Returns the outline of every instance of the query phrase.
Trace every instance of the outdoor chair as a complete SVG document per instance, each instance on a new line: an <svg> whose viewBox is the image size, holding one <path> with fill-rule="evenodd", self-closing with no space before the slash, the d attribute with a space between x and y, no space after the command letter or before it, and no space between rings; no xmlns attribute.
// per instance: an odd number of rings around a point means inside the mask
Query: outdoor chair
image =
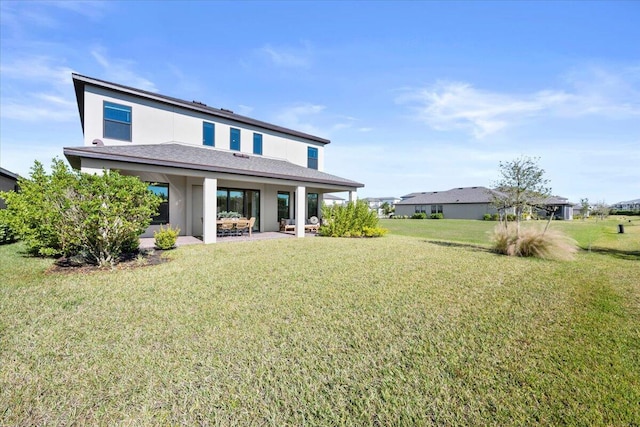
<svg viewBox="0 0 640 427"><path fill-rule="evenodd" d="M242 236L245 232L249 233L250 231L250 221L245 218L246 219L239 219L236 223L235 234L239 236Z"/></svg>
<svg viewBox="0 0 640 427"><path fill-rule="evenodd" d="M233 221L223 219L220 224L219 224L217 229L218 233L216 234L220 237L229 236L234 232L235 225Z"/></svg>
<svg viewBox="0 0 640 427"><path fill-rule="evenodd" d="M314 216L310 217L307 221L306 219L305 227L305 231L308 232L312 232L317 233L320 225L319 222L318 218Z"/></svg>

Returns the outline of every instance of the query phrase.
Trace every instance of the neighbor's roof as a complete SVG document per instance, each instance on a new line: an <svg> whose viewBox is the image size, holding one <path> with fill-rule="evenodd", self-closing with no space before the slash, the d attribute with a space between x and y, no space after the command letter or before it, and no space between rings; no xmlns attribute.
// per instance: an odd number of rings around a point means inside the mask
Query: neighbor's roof
<svg viewBox="0 0 640 427"><path fill-rule="evenodd" d="M403 196L403 200L395 204L398 205L415 205L438 204L451 204L490 203L493 199L494 195L502 195L499 191L480 186L476 187L462 187L444 191L413 193ZM568 199L558 196L551 196L544 200L546 205L571 205Z"/></svg>
<svg viewBox="0 0 640 427"><path fill-rule="evenodd" d="M86 85L94 86L114 91L136 97L156 101L168 105L175 106L236 122L275 132L297 137L323 144L329 144L330 140L272 124L236 114L229 110L210 107L198 101L188 101L155 93L94 78L72 73L72 75L82 127L84 131L84 90Z"/></svg>
<svg viewBox="0 0 640 427"><path fill-rule="evenodd" d="M363 184L309 168L303 167L286 161L245 154L246 153L222 151L212 148L171 143L164 144L107 146L93 146L71 147L64 148L64 153L73 168L80 168L80 159L85 158L125 162L133 164L139 164L180 168L201 171L225 173L257 177L300 181L321 184L328 184L352 188L365 186Z"/></svg>
<svg viewBox="0 0 640 427"><path fill-rule="evenodd" d="M19 175L9 171L5 169L0 167L0 175L13 179L17 180L19 177Z"/></svg>
<svg viewBox="0 0 640 427"><path fill-rule="evenodd" d="M462 187L444 191L425 192L419 193L413 193L403 196L403 200L395 204L397 205L436 204L471 203L489 203L492 199L492 194L498 194L498 192L485 187Z"/></svg>
<svg viewBox="0 0 640 427"><path fill-rule="evenodd" d="M322 197L326 200L337 200L335 201L341 200L343 201L347 199L337 196L333 194L325 193Z"/></svg>

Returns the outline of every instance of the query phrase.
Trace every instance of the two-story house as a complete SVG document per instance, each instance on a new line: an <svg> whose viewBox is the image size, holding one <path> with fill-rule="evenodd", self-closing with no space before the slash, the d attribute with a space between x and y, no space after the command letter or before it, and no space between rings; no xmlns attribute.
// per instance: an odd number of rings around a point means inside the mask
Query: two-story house
<svg viewBox="0 0 640 427"><path fill-rule="evenodd" d="M64 154L72 166L85 172L101 173L103 169L118 170L121 174L137 176L150 184L150 188L163 198L159 214L143 236L151 236L160 224L171 224L179 227L184 235L202 236L204 243L213 243L216 239L216 216L221 211L235 211L246 217L256 217L254 231L278 231L281 218L296 218L296 236L303 237L305 220L313 216L319 217L323 193L348 192L354 201L358 190L363 184L323 172L324 150L329 140L239 115L224 109L213 108L197 101L186 101L73 73L73 80L84 138L84 147L64 147Z"/></svg>

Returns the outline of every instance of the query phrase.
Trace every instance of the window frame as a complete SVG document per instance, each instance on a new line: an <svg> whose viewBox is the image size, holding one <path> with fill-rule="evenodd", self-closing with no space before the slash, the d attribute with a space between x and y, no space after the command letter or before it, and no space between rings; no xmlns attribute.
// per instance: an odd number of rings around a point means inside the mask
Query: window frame
<svg viewBox="0 0 640 427"><path fill-rule="evenodd" d="M238 128L231 127L230 130L230 150L235 151L241 151L241 130ZM234 138L234 134L238 135L237 136L237 142ZM234 148L235 143L237 143L237 148Z"/></svg>
<svg viewBox="0 0 640 427"><path fill-rule="evenodd" d="M209 122L203 121L203 146L206 146L215 147L215 124L211 122ZM207 128L210 128L210 141L207 141Z"/></svg>
<svg viewBox="0 0 640 427"><path fill-rule="evenodd" d="M307 167L313 169L318 170L318 159L319 155L318 148L316 147L308 147L307 153L308 155L307 163Z"/></svg>
<svg viewBox="0 0 640 427"><path fill-rule="evenodd" d="M163 200L158 207L158 215L152 217L151 225L159 225L170 224L170 203L169 205L170 197L170 187L169 183L157 182L148 182L148 189L158 196L158 193L152 190L152 187L166 188L166 200ZM162 206L166 206L164 210L166 211L166 222L164 219Z"/></svg>
<svg viewBox="0 0 640 427"><path fill-rule="evenodd" d="M253 136L253 154L260 155L264 154L263 153L263 135L259 133L254 133Z"/></svg>
<svg viewBox="0 0 640 427"><path fill-rule="evenodd" d="M132 107L125 105L116 103L109 101L103 100L103 138L107 139L111 139L132 142ZM121 125L128 126L128 138L123 138L112 136L112 134L107 135L107 123L111 123ZM128 115L128 120L122 120L115 118L111 117L107 117L107 108L115 110L125 111Z"/></svg>

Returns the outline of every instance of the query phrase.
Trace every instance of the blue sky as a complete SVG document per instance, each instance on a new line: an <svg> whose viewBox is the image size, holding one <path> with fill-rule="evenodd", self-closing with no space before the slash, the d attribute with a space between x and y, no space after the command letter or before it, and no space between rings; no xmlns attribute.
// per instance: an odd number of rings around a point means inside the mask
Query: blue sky
<svg viewBox="0 0 640 427"><path fill-rule="evenodd" d="M247 116L329 138L325 166L327 172L365 183L359 196L398 196L417 191L434 191L466 186L491 186L498 178L498 163L522 156L539 157L554 193L578 202L580 198L611 203L640 198L640 2L381 2L265 2L135 2L1 1L0 90L0 166L26 176L35 159L47 164L67 146L82 145L83 140L71 79L72 72L229 109Z"/></svg>

